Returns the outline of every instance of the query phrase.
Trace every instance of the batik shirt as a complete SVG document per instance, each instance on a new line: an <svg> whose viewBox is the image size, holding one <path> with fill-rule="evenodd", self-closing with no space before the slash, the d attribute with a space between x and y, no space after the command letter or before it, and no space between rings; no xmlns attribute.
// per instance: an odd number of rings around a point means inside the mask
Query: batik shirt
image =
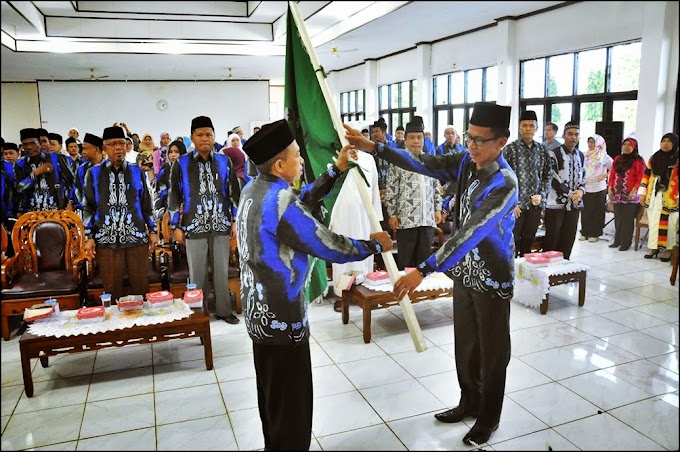
<svg viewBox="0 0 680 452"><path fill-rule="evenodd" d="M431 156L388 147L378 144L378 155L393 164L405 169L442 180L448 180L456 184L459 198L454 207L453 215L456 232L431 256L417 266L423 277L435 272L447 272L456 283L484 294L494 294L503 299L510 299L513 293L514 281L514 244L513 231L515 220L513 211L517 204L517 178L501 154L492 164L478 170L469 153L450 154Z"/></svg>
<svg viewBox="0 0 680 452"><path fill-rule="evenodd" d="M156 183L155 185L156 191L154 199L154 212L156 221L161 221L167 209L167 201L168 199L170 170L171 164L170 162L166 162L161 167L156 177Z"/></svg>
<svg viewBox="0 0 680 452"><path fill-rule="evenodd" d="M169 222L173 230L179 227L183 230L187 239L207 237L213 235L226 235L230 234L232 220L235 215L235 208L238 204L240 189L237 177L230 160L227 156L211 151L205 161L195 149L190 152L179 157L170 169L170 187L168 193L168 200ZM180 206L182 211L180 220Z"/></svg>
<svg viewBox="0 0 680 452"><path fill-rule="evenodd" d="M569 211L573 209L580 209L584 206L582 198L576 206L571 199L572 194L577 190L581 190L585 195L585 155L576 147L572 152L568 152L563 145L549 152L551 163L552 173L551 188L546 203L546 209L560 209Z"/></svg>
<svg viewBox="0 0 680 452"><path fill-rule="evenodd" d="M363 260L370 255L382 252L378 240L355 240L332 232L312 216L311 210L331 189L340 172L333 165L312 184L305 186L300 196L283 180L270 174L261 173L246 186L241 196L237 217L238 247L240 262L241 293L245 306L244 317L248 333L254 342L263 344L284 345L307 342L310 335L304 287L311 271L309 255L332 262L341 263Z"/></svg>
<svg viewBox="0 0 680 452"><path fill-rule="evenodd" d="M442 210L442 200L439 180L419 174L408 171L393 165L389 168L384 204L389 217L397 217L400 229L409 229L423 226L428 227L436 227L435 218L435 211Z"/></svg>
<svg viewBox="0 0 680 452"><path fill-rule="evenodd" d="M148 243L148 234L158 232L152 213L152 202L144 172L136 165L124 161L117 171L109 160L93 166L86 172L83 193L83 223L87 239L94 239L99 248L122 248L138 246Z"/></svg>
<svg viewBox="0 0 680 452"><path fill-rule="evenodd" d="M550 158L548 152L543 145L533 140L532 145L530 149L522 139L518 139L507 145L503 150L504 157L517 176L519 189L518 200L520 208L525 209L532 207L531 197L537 194L541 194L541 209L545 206L546 199L548 195L552 178L552 173L550 165Z"/></svg>
<svg viewBox="0 0 680 452"><path fill-rule="evenodd" d="M448 154L459 153L467 151L467 150L463 145L459 144L449 145L446 141L440 145L436 149L436 154Z"/></svg>
<svg viewBox="0 0 680 452"><path fill-rule="evenodd" d="M42 151L33 158L26 156L19 159L15 165L16 192L19 199L18 213L22 214L31 211L55 210L64 209L69 200L74 180L70 157ZM51 163L53 167L52 171L36 176L32 175L32 171L46 163Z"/></svg>

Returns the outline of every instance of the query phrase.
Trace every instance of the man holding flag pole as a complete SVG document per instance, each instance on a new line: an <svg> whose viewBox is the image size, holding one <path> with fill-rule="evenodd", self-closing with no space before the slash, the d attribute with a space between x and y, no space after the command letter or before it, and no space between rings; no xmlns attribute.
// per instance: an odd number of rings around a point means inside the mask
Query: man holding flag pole
<svg viewBox="0 0 680 452"><path fill-rule="evenodd" d="M310 182L310 176L323 173L332 162L337 149L347 144L341 119L335 106L326 81L323 69L319 64L314 50L295 2L289 2L289 10L287 20L287 36L285 90L284 104L288 114L288 121L308 165L306 173ZM358 178L363 177L363 172L358 168L349 172L348 177L354 177L364 207L368 215L373 233L382 230L365 181ZM427 349L426 344L409 298L407 296L402 298L400 305L415 347L419 353ZM327 283L325 264L317 261L310 279L310 289L316 286L316 290L309 290L308 301L314 300L325 290ZM323 199L323 203L318 208L319 219L325 226L329 224L333 205L342 184L336 184L330 194ZM399 274L393 255L389 252L383 252L382 257L393 285Z"/></svg>
<svg viewBox="0 0 680 452"><path fill-rule="evenodd" d="M454 281L453 321L454 325L456 369L461 392L459 406L435 415L436 420L447 423L457 423L468 417L476 417L476 422L463 439L463 443L478 445L486 442L499 425L503 401L507 366L510 360L510 301L513 295L514 281L514 209L517 204L517 177L500 152L509 138L510 107L477 101L474 105L466 136L469 152L431 156L388 147L382 143L366 140L360 132L345 125L349 142L361 150L368 151L403 169L456 184L458 197L455 207L455 233L432 255L417 265L417 269L398 280L394 285L394 292L400 298L414 291L424 277L433 272L447 272Z"/></svg>

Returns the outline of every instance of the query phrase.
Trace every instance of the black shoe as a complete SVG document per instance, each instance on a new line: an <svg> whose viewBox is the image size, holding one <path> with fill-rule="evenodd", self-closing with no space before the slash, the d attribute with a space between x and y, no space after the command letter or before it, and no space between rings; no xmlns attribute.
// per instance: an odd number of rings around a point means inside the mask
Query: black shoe
<svg viewBox="0 0 680 452"><path fill-rule="evenodd" d="M337 312L342 312L342 299L339 299L334 302L334 311Z"/></svg>
<svg viewBox="0 0 680 452"><path fill-rule="evenodd" d="M475 424L462 440L465 444L478 446L487 442L494 431L498 429L499 423L491 427L486 427L478 426Z"/></svg>
<svg viewBox="0 0 680 452"><path fill-rule="evenodd" d="M620 246L620 245L616 243L613 243L608 246L610 248L616 248Z"/></svg>
<svg viewBox="0 0 680 452"><path fill-rule="evenodd" d="M631 247L629 246L625 246L627 247L622 246L620 248L619 246L619 251L626 251Z"/></svg>
<svg viewBox="0 0 680 452"><path fill-rule="evenodd" d="M241 320L232 313L225 317L216 316L216 318L220 320L224 320L226 323L233 324L238 324Z"/></svg>
<svg viewBox="0 0 680 452"><path fill-rule="evenodd" d="M644 255L645 260L646 259L650 259L654 258L659 254L659 250L657 249L653 249L655 250L650 250L650 252L649 253Z"/></svg>
<svg viewBox="0 0 680 452"><path fill-rule="evenodd" d="M459 406L440 413L435 414L435 418L440 421L446 423L454 423L459 422L466 417L477 417L478 411L476 410L467 410Z"/></svg>

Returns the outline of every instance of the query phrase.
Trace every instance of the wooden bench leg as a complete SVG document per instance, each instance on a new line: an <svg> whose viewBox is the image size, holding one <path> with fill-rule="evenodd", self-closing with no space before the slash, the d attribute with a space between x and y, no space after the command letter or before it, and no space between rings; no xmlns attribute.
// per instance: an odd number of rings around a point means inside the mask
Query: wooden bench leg
<svg viewBox="0 0 680 452"><path fill-rule="evenodd" d="M349 296L343 294L341 298L342 304L342 320L343 324L348 324L349 318Z"/></svg>
<svg viewBox="0 0 680 452"><path fill-rule="evenodd" d="M30 359L27 352L23 350L20 343L20 351L22 370L25 392L27 397L32 397L34 393L34 389L31 372L30 363Z"/></svg>
<svg viewBox="0 0 680 452"><path fill-rule="evenodd" d="M369 303L366 303L363 308L363 338L365 343L370 343L371 337L371 307L366 305Z"/></svg>
<svg viewBox="0 0 680 452"><path fill-rule="evenodd" d="M2 317L1 323L2 333L3 338L5 341L9 341L11 334L11 332L9 326L9 317L3 314Z"/></svg>
<svg viewBox="0 0 680 452"><path fill-rule="evenodd" d="M542 315L545 315L546 314L548 310L549 298L549 293L548 293L542 301L540 307L540 311Z"/></svg>
<svg viewBox="0 0 680 452"><path fill-rule="evenodd" d="M579 300L578 304L580 308L581 307L583 306L585 301L586 287L586 273L584 272L580 272L579 277Z"/></svg>

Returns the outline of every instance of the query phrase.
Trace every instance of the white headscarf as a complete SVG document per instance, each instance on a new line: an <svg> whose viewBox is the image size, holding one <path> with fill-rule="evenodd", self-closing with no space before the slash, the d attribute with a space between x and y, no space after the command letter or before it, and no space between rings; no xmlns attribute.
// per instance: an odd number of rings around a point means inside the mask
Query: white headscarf
<svg viewBox="0 0 680 452"><path fill-rule="evenodd" d="M238 143L237 147L240 149L242 149L242 144L241 139L238 134L233 133L228 136L228 138L226 144L227 147L235 147L233 146L232 145L232 139L237 139Z"/></svg>

